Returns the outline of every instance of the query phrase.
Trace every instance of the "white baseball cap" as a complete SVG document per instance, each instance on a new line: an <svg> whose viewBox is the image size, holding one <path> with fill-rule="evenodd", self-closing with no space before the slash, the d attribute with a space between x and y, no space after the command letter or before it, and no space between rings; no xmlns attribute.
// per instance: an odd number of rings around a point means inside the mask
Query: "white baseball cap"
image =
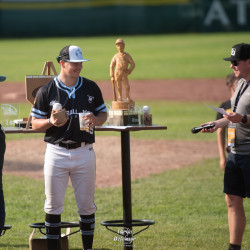
<svg viewBox="0 0 250 250"><path fill-rule="evenodd" d="M68 62L80 62L91 61L83 58L82 51L80 47L71 45L63 48L60 52L59 56L57 57L57 61L60 62L62 60Z"/></svg>

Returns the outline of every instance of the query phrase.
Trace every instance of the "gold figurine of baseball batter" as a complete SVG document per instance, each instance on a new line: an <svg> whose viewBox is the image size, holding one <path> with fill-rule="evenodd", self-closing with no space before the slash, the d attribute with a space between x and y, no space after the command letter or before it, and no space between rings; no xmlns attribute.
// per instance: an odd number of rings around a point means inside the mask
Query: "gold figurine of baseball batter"
<svg viewBox="0 0 250 250"><path fill-rule="evenodd" d="M123 109L127 107L129 109L134 107L134 102L130 97L130 87L128 79L128 75L134 70L135 66L135 64L132 58L128 53L124 52L125 44L124 40L120 38L116 40L116 47L118 51L118 53L114 55L114 56L111 61L110 68L110 74L111 80L113 87L113 96L114 100L112 103L112 107L115 108L119 109ZM126 99L122 99L122 87L124 86L126 94ZM115 84L117 89L118 98L116 98L116 97Z"/></svg>

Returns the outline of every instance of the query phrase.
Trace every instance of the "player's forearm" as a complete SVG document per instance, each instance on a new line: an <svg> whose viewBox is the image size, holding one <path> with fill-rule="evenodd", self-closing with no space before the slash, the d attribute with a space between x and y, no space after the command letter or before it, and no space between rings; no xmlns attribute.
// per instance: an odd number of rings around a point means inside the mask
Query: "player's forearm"
<svg viewBox="0 0 250 250"><path fill-rule="evenodd" d="M107 119L107 113L105 112L99 112L97 116L96 117L95 125L97 126L101 126Z"/></svg>
<svg viewBox="0 0 250 250"><path fill-rule="evenodd" d="M33 117L32 120L32 128L36 131L40 131L44 132L49 128L53 126L49 121L48 119L38 119Z"/></svg>

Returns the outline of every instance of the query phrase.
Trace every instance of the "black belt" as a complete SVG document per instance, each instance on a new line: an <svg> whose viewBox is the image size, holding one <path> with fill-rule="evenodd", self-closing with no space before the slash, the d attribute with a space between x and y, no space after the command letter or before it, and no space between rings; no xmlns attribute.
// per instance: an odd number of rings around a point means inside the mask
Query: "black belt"
<svg viewBox="0 0 250 250"><path fill-rule="evenodd" d="M73 143L67 143L59 142L59 146L62 147L63 147L69 150L70 149L74 149L78 148L82 146L82 143L86 145L87 144L89 143L85 142Z"/></svg>

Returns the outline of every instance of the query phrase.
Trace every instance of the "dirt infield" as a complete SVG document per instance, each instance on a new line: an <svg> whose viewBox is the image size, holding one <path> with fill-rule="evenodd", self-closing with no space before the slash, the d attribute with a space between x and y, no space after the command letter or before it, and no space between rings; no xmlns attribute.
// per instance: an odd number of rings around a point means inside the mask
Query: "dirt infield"
<svg viewBox="0 0 250 250"><path fill-rule="evenodd" d="M189 166L198 161L207 158L212 158L218 156L216 142L209 142L175 141L171 141L163 140L159 141L131 139L131 171L132 179L139 178L144 178L154 173L158 173L170 169L175 169ZM220 102L228 99L228 93L225 84L224 79L215 79L211 80L201 79L196 79L192 80L166 80L144 81L130 81L132 99L137 100L164 100L175 101L173 100L194 102L205 101L216 101ZM31 139L19 141L8 141L5 158L4 173L27 176L32 178L43 179L43 161L46 144L40 139ZM96 152L97 162L97 187L117 186L121 186L121 176L120 137L106 137L98 136L94 147ZM0 85L0 103L14 103L25 102L25 88L23 83L4 83ZM112 92L110 82L106 81L101 82L97 82L102 91L105 100L112 100ZM162 131L164 137L166 131ZM209 145L209 152L206 150Z"/></svg>
<svg viewBox="0 0 250 250"><path fill-rule="evenodd" d="M144 178L154 173L160 173L165 170L181 168L192 164L197 161L207 158L212 158L217 156L217 148L214 142L186 142L184 143L180 141L145 141L131 138L131 173L132 179L139 178ZM5 161L4 172L19 175L26 176L37 179L43 179L43 164L44 154L46 146L42 139L31 139L24 141L8 141ZM94 146L97 159L97 179L96 183L97 187L117 186L121 186L121 166L120 137L97 137ZM205 149L210 148L209 152Z"/></svg>
<svg viewBox="0 0 250 250"><path fill-rule="evenodd" d="M135 100L148 100L191 101L216 101L220 102L228 98L228 93L226 88L224 79L176 79L174 80L152 80L134 81L130 81L131 93L131 98ZM25 87L24 83L0 83L0 103L8 102L17 103L26 101L25 94ZM108 81L97 81L97 83L101 89L105 100L112 100L112 94L111 83Z"/></svg>

